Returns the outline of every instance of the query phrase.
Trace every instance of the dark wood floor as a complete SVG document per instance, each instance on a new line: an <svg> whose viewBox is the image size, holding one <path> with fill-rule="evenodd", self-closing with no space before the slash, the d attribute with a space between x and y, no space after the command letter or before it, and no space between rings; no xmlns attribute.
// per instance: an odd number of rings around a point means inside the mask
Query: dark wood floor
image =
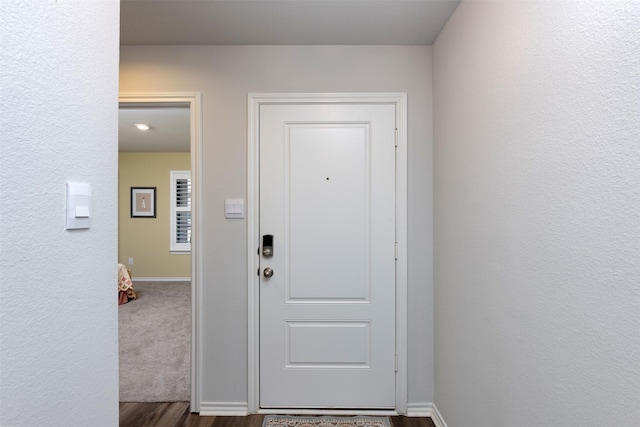
<svg viewBox="0 0 640 427"><path fill-rule="evenodd" d="M261 427L265 415L251 415L244 417L203 417L189 412L189 402L170 402L166 403L120 403L120 427ZM391 416L393 427L436 427L430 418L412 418L401 416Z"/></svg>

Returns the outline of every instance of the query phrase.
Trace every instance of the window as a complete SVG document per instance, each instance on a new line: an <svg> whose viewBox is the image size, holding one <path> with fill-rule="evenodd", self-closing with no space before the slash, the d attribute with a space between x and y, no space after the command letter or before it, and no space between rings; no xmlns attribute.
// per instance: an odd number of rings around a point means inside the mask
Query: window
<svg viewBox="0 0 640 427"><path fill-rule="evenodd" d="M191 182L190 171L170 171L170 198L171 202L170 223L170 252L190 252L191 248Z"/></svg>

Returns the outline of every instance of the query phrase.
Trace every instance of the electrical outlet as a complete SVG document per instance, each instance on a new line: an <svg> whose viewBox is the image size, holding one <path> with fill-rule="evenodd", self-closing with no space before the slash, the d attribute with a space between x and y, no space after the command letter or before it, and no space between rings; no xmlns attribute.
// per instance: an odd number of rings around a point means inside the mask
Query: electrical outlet
<svg viewBox="0 0 640 427"><path fill-rule="evenodd" d="M134 262L133 258L129 258L128 261L128 265L130 265L130 266L134 264Z"/></svg>

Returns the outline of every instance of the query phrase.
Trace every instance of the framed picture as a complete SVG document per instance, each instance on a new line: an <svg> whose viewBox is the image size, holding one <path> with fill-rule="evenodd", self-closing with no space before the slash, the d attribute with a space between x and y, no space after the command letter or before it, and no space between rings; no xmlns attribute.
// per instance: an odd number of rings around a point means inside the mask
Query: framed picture
<svg viewBox="0 0 640 427"><path fill-rule="evenodd" d="M141 218L156 218L156 187L131 187L131 199L130 203L131 209L131 217L134 218L140 217Z"/></svg>

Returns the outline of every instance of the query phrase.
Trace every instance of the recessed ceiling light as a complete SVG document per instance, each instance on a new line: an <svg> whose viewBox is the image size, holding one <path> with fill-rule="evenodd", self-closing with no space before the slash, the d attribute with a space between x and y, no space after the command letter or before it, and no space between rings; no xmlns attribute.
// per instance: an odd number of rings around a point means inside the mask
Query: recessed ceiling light
<svg viewBox="0 0 640 427"><path fill-rule="evenodd" d="M140 123L134 125L140 130L149 130L150 127L148 125Z"/></svg>

